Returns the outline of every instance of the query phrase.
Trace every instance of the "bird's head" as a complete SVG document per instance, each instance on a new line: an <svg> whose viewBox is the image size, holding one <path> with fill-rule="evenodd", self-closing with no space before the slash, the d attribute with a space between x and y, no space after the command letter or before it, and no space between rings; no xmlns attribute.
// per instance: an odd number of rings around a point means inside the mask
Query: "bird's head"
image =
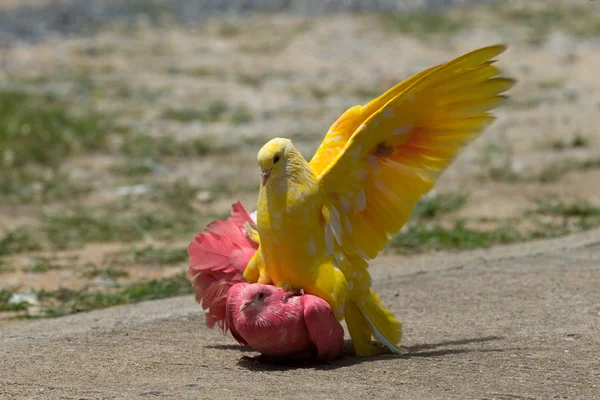
<svg viewBox="0 0 600 400"><path fill-rule="evenodd" d="M262 184L264 187L269 179L274 179L285 174L286 166L294 148L292 143L289 139L275 138L266 143L259 152L257 159L261 169Z"/></svg>
<svg viewBox="0 0 600 400"><path fill-rule="evenodd" d="M279 289L271 285L257 284L248 285L241 293L241 297L242 303L239 310L241 312L259 312L267 305L273 302Z"/></svg>

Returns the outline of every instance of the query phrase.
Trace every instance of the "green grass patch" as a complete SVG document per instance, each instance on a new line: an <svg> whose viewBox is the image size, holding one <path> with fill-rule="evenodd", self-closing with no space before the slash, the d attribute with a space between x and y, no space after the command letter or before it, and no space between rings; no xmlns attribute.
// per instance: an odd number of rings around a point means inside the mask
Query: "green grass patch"
<svg viewBox="0 0 600 400"><path fill-rule="evenodd" d="M0 303L0 311L4 312L11 311L23 311L28 309L29 305L29 303L25 302L20 302L16 303Z"/></svg>
<svg viewBox="0 0 600 400"><path fill-rule="evenodd" d="M5 289L0 290L0 311L4 312L11 311L24 311L28 309L29 303L24 301L15 303L10 303L10 300L15 293L15 289Z"/></svg>
<svg viewBox="0 0 600 400"><path fill-rule="evenodd" d="M254 118L250 111L244 107L237 107L232 109L229 115L229 121L235 125L239 125L247 123L252 122Z"/></svg>
<svg viewBox="0 0 600 400"><path fill-rule="evenodd" d="M524 96L514 97L516 96L509 97L506 101L504 105L505 107L520 111L537 108L543 104L548 104L555 103L557 99L539 94L531 94L531 93Z"/></svg>
<svg viewBox="0 0 600 400"><path fill-rule="evenodd" d="M217 146L215 138L209 137L197 138L184 141L179 141L170 136L156 138L140 134L126 136L120 150L123 154L141 162L149 162L143 160L149 160L167 157L190 157L201 156L209 154L225 154L233 150L231 147Z"/></svg>
<svg viewBox="0 0 600 400"><path fill-rule="evenodd" d="M537 174L531 175L528 180L535 180L544 183L554 182L558 180L568 173L574 171L583 171L593 169L600 168L600 158L592 158L585 160L575 160L569 159L547 165Z"/></svg>
<svg viewBox="0 0 600 400"><path fill-rule="evenodd" d="M165 71L166 73L174 75L187 75L197 77L207 77L219 79L223 79L226 77L226 73L223 69L219 69L214 67L204 66L199 66L185 69L181 68L176 65L173 65L168 67Z"/></svg>
<svg viewBox="0 0 600 400"><path fill-rule="evenodd" d="M186 262L188 258L187 248L172 249L164 248L159 248L152 246L147 246L134 252L134 259L135 263L161 265L171 265Z"/></svg>
<svg viewBox="0 0 600 400"><path fill-rule="evenodd" d="M477 230L468 228L464 221L457 221L452 228L445 228L439 225L416 225L410 226L408 230L402 232L394 237L391 242L391 247L400 253L407 253L419 251L434 250L446 250L450 249L461 250L472 249L486 247L499 243L511 243L516 241L523 240L523 236L515 229L509 226L504 226L493 230L487 231Z"/></svg>
<svg viewBox="0 0 600 400"><path fill-rule="evenodd" d="M266 73L261 75L254 73L250 73L246 71L241 71L237 77L237 81L244 85L254 88L258 88L261 87L265 79L269 78L270 74Z"/></svg>
<svg viewBox="0 0 600 400"><path fill-rule="evenodd" d="M76 110L54 97L30 94L26 92L1 90L0 96L0 165L4 168L19 167L27 164L34 163L50 167L56 167L65 159L77 153L100 150L104 147L108 126L106 122L97 114L88 110Z"/></svg>
<svg viewBox="0 0 600 400"><path fill-rule="evenodd" d="M531 211L534 213L544 215L568 217L579 217L583 218L600 216L600 207L584 200L575 198L567 199L561 199L555 196L547 196L535 200L534 205Z"/></svg>
<svg viewBox="0 0 600 400"><path fill-rule="evenodd" d="M215 101L192 108L170 108L165 110L162 115L163 118L180 122L188 122L199 121L209 123L221 121L229 121L235 124L239 124L249 122L253 120L253 116L247 108L241 106L231 107L226 103L222 101Z"/></svg>
<svg viewBox="0 0 600 400"><path fill-rule="evenodd" d="M416 219L420 218L425 219L429 219L437 217L443 214L451 213L459 210L467 204L468 199L468 195L464 193L454 192L449 192L447 193L441 193L423 197L416 205L411 217L412 219Z"/></svg>
<svg viewBox="0 0 600 400"><path fill-rule="evenodd" d="M600 11L595 4L590 2L589 7L575 6L556 6L541 8L534 5L515 8L516 7L497 7L497 14L508 22L528 29L529 33L528 41L532 44L540 44L551 32L559 30L579 38L591 37L600 35Z"/></svg>
<svg viewBox="0 0 600 400"><path fill-rule="evenodd" d="M41 247L40 242L40 238L36 231L23 228L18 228L11 231L0 233L0 256L3 256L16 253L39 250Z"/></svg>
<svg viewBox="0 0 600 400"><path fill-rule="evenodd" d="M39 318L58 317L71 314L138 302L165 298L180 295L191 294L193 290L191 283L186 274L182 272L172 277L119 286L110 291L88 291L63 288L52 291L41 290L36 293L40 302L40 311L34 314L28 313L17 316L17 318Z"/></svg>
<svg viewBox="0 0 600 400"><path fill-rule="evenodd" d="M392 238L390 248L401 254L416 253L437 250L466 250L480 248L486 248L494 245L521 242L531 240L557 237L600 226L600 207L581 199L561 199L554 197L546 197L534 200L532 207L526 210L521 218L514 218L503 220L488 219L484 220L456 220L453 225L443 224L424 219L413 219L408 223L408 227Z"/></svg>
<svg viewBox="0 0 600 400"><path fill-rule="evenodd" d="M62 269L64 268L64 266L53 262L47 258L41 258L39 259L32 259L30 264L26 269L26 271L34 273L44 273L48 271Z"/></svg>
<svg viewBox="0 0 600 400"><path fill-rule="evenodd" d="M172 208L181 212L191 212L191 202L195 199L197 194L200 189L190 185L187 179L183 178L168 184L158 184L154 185L149 195L154 201L158 201Z"/></svg>
<svg viewBox="0 0 600 400"><path fill-rule="evenodd" d="M510 183L515 183L523 181L524 177L512 169L512 165L507 167L491 167L488 172L489 178L494 181Z"/></svg>
<svg viewBox="0 0 600 400"><path fill-rule="evenodd" d="M44 249L68 249L94 242L133 242L149 237L159 240L163 240L192 235L203 228L208 220L221 217L221 215L204 215L195 211L192 203L199 189L188 184L187 180L179 180L171 184L151 185L149 191L143 194L126 196L121 200L94 208L74 207L68 210L52 211L44 211L41 215L39 224L33 227L22 228L0 232L0 256Z"/></svg>
<svg viewBox="0 0 600 400"><path fill-rule="evenodd" d="M536 83L537 87L542 90L548 90L559 89L564 87L566 83L565 79L561 78L555 78L557 79L553 79L541 80Z"/></svg>
<svg viewBox="0 0 600 400"><path fill-rule="evenodd" d="M57 200L74 199L80 196L90 193L92 190L91 186L83 183L75 183L71 181L67 175L55 169L47 169L37 166L26 166L19 168L6 168L0 171L0 195L4 203L23 203L42 202L52 200Z"/></svg>
<svg viewBox="0 0 600 400"><path fill-rule="evenodd" d="M127 176L131 177L135 177L147 175L153 173L155 169L154 162L150 159L147 158L143 159L128 159L125 161L112 167L111 172L115 174Z"/></svg>
<svg viewBox="0 0 600 400"><path fill-rule="evenodd" d="M111 280L116 280L119 278L129 277L129 272L121 269L111 267L105 268L101 268L94 264L91 264L87 266L89 269L83 273L83 276L87 278L101 278Z"/></svg>
<svg viewBox="0 0 600 400"><path fill-rule="evenodd" d="M491 229L479 229L469 228L465 220L459 220L450 228L444 227L438 224L412 225L407 230L395 235L390 244L396 252L402 254L438 250L466 250L489 247L493 245L520 242L536 239L547 238L565 235L570 232L561 225L552 225L546 224L538 229L521 229L507 221Z"/></svg>
<svg viewBox="0 0 600 400"><path fill-rule="evenodd" d="M446 12L424 11L411 12L388 15L383 17L383 26L389 30L409 35L421 37L426 37L436 35L451 35L455 34L471 25L471 20L465 16L457 14L451 14Z"/></svg>
<svg viewBox="0 0 600 400"><path fill-rule="evenodd" d="M589 147L590 142L589 138L581 135L577 132L573 137L566 141L562 139L558 139L550 143L550 148L551 148L557 151L561 151L565 149L572 148L585 148Z"/></svg>
<svg viewBox="0 0 600 400"><path fill-rule="evenodd" d="M241 25L239 21L220 21L219 25L217 26L216 33L220 36L228 39L236 37L242 34L243 32L241 28Z"/></svg>
<svg viewBox="0 0 600 400"><path fill-rule="evenodd" d="M380 88L376 89L371 87L359 87L359 88L352 89L351 94L365 100L365 101L369 101L380 96L381 94L385 92L384 88L378 89Z"/></svg>
<svg viewBox="0 0 600 400"><path fill-rule="evenodd" d="M194 108L172 108L168 109L163 112L163 118L183 122L197 121L208 122L215 122L221 120L228 111L230 107L224 102L218 101Z"/></svg>
<svg viewBox="0 0 600 400"><path fill-rule="evenodd" d="M14 271L16 269L10 265L0 258L0 274Z"/></svg>
<svg viewBox="0 0 600 400"><path fill-rule="evenodd" d="M154 211L116 214L108 210L94 213L84 209L76 209L70 212L52 214L48 213L44 214L42 221L42 226L40 230L53 248L63 249L75 247L92 242L109 242L113 241L130 242L143 239L147 235L159 238L164 238L172 235L179 236L185 233L193 233L200 225L198 217L184 213L166 209L161 211Z"/></svg>
<svg viewBox="0 0 600 400"><path fill-rule="evenodd" d="M479 163L483 167L483 171L478 177L483 180L488 179L495 181L511 183L528 182L536 182L547 183L557 181L566 174L573 171L583 171L593 169L600 168L600 158L578 159L564 159L553 163L547 164L537 171L528 170L520 171L516 171L513 166L513 153L512 148L495 144L489 144L482 153ZM575 135L570 142L571 147L583 147L587 146L587 139L580 135Z"/></svg>

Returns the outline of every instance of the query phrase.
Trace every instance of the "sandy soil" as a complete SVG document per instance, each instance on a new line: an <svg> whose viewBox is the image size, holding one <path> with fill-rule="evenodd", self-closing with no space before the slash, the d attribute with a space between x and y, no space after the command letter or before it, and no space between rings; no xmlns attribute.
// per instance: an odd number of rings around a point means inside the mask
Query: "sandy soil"
<svg viewBox="0 0 600 400"><path fill-rule="evenodd" d="M33 322L0 329L0 397L9 399L112 399L150 397L202 399L221 399L290 397L302 399L374 398L387 399L600 399L600 340L597 333L600 328L600 229L566 238L451 255L422 256L409 259L381 258L373 268L375 286L382 298L403 321L405 328L404 344L410 353L400 357L389 355L358 359L349 354L330 364L316 366L275 364L253 359L256 354L238 345L229 337L205 327L201 313L190 296L120 307L47 321Z"/></svg>

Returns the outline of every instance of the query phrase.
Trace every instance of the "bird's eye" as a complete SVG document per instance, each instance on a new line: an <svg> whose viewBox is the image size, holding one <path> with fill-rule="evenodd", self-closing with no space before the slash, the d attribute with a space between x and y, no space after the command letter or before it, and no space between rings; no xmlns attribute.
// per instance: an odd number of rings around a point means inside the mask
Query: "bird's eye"
<svg viewBox="0 0 600 400"><path fill-rule="evenodd" d="M276 164L280 159L280 158L277 154L273 159L273 164Z"/></svg>
<svg viewBox="0 0 600 400"><path fill-rule="evenodd" d="M261 290L261 292L259 292L258 297L259 300L262 300L264 298L264 294Z"/></svg>

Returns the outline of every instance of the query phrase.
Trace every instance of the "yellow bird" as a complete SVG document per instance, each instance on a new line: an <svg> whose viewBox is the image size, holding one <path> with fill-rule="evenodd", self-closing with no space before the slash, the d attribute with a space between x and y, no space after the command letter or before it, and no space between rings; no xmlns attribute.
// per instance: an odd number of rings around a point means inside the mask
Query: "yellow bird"
<svg viewBox="0 0 600 400"><path fill-rule="evenodd" d="M488 113L504 101L502 94L513 86L514 80L499 77L492 58L506 50L504 44L479 49L410 77L367 104L351 107L332 125L311 161L307 162L288 139L276 138L264 145L257 155L262 177L257 209L257 228L260 247L243 274L248 282L272 283L287 289L301 289L328 301L338 319L345 318L357 356L373 354L376 348L371 342L372 335L393 352L400 352L401 324L383 304L372 289L367 260L374 258L407 221L420 197L431 189L439 176L465 146L477 137L495 118Z"/></svg>

